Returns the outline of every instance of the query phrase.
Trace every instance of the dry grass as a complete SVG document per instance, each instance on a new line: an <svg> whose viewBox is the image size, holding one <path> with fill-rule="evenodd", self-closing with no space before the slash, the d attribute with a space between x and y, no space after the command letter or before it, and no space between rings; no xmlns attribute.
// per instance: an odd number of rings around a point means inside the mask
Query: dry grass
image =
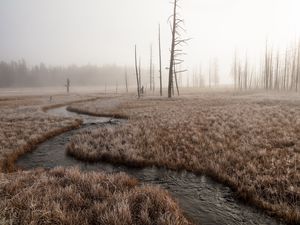
<svg viewBox="0 0 300 225"><path fill-rule="evenodd" d="M100 100L101 104L97 104L97 107L95 108L93 103L91 104L90 104L86 102L78 104L73 104L70 106L66 109L72 112L77 112L82 113L93 116L114 117L112 118L128 119L128 117L125 113L121 111L121 107L118 107L125 102L128 98L124 98L118 97L120 98L114 98L102 99Z"/></svg>
<svg viewBox="0 0 300 225"><path fill-rule="evenodd" d="M297 96L265 94L251 95L235 95L222 93L222 95L212 94L201 94L200 96L184 97L174 100L147 99L143 100L124 99L110 109L103 109L107 115L111 110L113 114L118 113L130 118L127 124L113 128L100 128L81 133L73 138L67 148L68 153L78 158L90 161L103 160L137 166L145 166L150 165L163 166L173 169L184 169L198 173L205 173L232 187L238 193L241 198L266 210L270 213L282 218L293 224L300 224L300 98ZM73 105L72 108L101 114L104 106L100 100L98 103Z"/></svg>
<svg viewBox="0 0 300 225"><path fill-rule="evenodd" d="M0 98L0 174L0 224L99 224L116 225L135 224L140 225L144 224L179 225L191 224L185 219L178 206L171 198L168 193L156 187L142 186L135 180L130 178L124 174L110 175L102 173L84 173L76 169L66 169L58 168L49 171L39 170L6 174L1 173L14 170L14 161L22 154L33 149L35 145L49 138L65 131L79 126L81 121L72 119L50 116L41 111L73 102L89 101L96 98L92 96L79 97L73 96L56 96L52 102L48 102L48 97L42 96L31 96L29 97L10 97Z"/></svg>
<svg viewBox="0 0 300 225"><path fill-rule="evenodd" d="M13 109L26 106L32 107L33 106L45 106L43 107L53 106L61 104L66 104L78 101L85 101L88 99L94 99L100 96L97 96L92 94L86 95L88 94L56 94L50 93L52 94L33 95L23 96L25 95L7 96L1 96L0 94L0 107L3 108L8 108ZM50 100L50 96L52 96L51 102Z"/></svg>
<svg viewBox="0 0 300 225"><path fill-rule="evenodd" d="M55 107L75 102L90 101L100 98L90 94L88 95L69 94L71 95L53 95L51 103L49 100L49 96L44 95L40 96L12 96L0 97L0 172L8 172L14 170L14 161L21 155L28 151L32 150L36 144L43 142L51 137L77 127L81 124L81 121L67 118L62 118L46 115L41 109L46 110Z"/></svg>
<svg viewBox="0 0 300 225"><path fill-rule="evenodd" d="M21 108L17 109L0 109L1 116L0 121L0 172L12 171L14 162L16 158L25 152L33 149L35 145L48 139L48 138L63 132L74 128L80 125L80 121L72 119L61 118L55 117L51 117L35 108Z"/></svg>
<svg viewBox="0 0 300 225"><path fill-rule="evenodd" d="M73 103L88 102L98 99L112 99L116 96L103 96L90 93L88 94L54 94L50 94L34 95L34 94L26 96L19 95L13 96L6 95L2 96L0 95L0 162L0 172L8 172L14 170L14 161L21 155L28 151L32 150L36 144L40 143L54 136L77 127L82 123L77 120L66 118L62 118L46 115L43 111ZM51 102L49 96L51 95L52 97Z"/></svg>
<svg viewBox="0 0 300 225"><path fill-rule="evenodd" d="M146 186L142 186L135 180L130 178L124 174L107 175L107 174L94 172L84 173L77 169L67 169L57 168L49 171L39 170L28 172L20 172L8 175L0 174L0 224L29 224L33 225L42 224L54 224L71 225L75 224L86 225L94 224L113 225L150 225L154 224L159 225L189 225L190 223L185 219L176 202L172 200L168 193L156 187Z"/></svg>

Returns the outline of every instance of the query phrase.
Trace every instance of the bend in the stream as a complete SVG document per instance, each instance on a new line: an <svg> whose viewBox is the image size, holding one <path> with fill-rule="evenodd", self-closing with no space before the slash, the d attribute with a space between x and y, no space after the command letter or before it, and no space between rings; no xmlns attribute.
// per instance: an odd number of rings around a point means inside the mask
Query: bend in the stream
<svg viewBox="0 0 300 225"><path fill-rule="evenodd" d="M65 150L65 146L74 134L93 127L104 126L108 125L112 118L107 118L83 115L67 111L65 106L59 108L48 110L48 114L66 117L80 117L83 121L83 126L79 129L66 132L51 139L39 145L36 150L21 157L17 162L17 166L24 169L31 169L40 167L47 168L53 168L57 166L69 167L72 166L78 166L83 170L104 171L109 173L124 172L136 178L144 183L158 185L167 190L177 199L186 216L191 219L194 223L204 225L280 225L285 223L276 220L264 214L262 211L244 204L237 200L231 189L205 176L200 176L187 172L177 172L153 167L140 169L117 165L118 166L107 163L86 163L75 159L66 155Z"/></svg>

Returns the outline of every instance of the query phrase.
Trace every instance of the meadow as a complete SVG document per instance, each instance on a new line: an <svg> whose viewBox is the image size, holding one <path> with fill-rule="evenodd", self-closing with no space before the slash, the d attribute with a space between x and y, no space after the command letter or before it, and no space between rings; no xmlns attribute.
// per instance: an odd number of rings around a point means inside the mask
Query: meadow
<svg viewBox="0 0 300 225"><path fill-rule="evenodd" d="M103 172L84 172L76 168L56 168L51 170L39 169L28 171L18 170L15 165L15 160L26 152L34 150L36 146L52 137L81 126L82 120L74 118L66 118L50 115L44 112L48 109L83 101L88 102L100 98L104 101L115 102L114 98L91 94L71 95L53 95L50 102L49 95L11 96L0 96L0 144L0 224L101 224L114 225L137 224L185 225L192 224L184 216L178 204L167 191L155 186L144 185L123 173L113 174L107 174Z"/></svg>
<svg viewBox="0 0 300 225"><path fill-rule="evenodd" d="M34 225L41 224L79 224L86 225L90 224L121 225L133 224L140 225L149 225L153 224L170 225L190 225L191 223L186 220L183 215L177 204L170 196L167 192L157 187L153 187L140 184L137 180L131 178L124 174L118 174L110 175L98 172L92 172L86 173L74 168L68 169L56 168L49 171L39 170L24 172L19 172L12 174L0 174L0 224L30 224Z"/></svg>
<svg viewBox="0 0 300 225"><path fill-rule="evenodd" d="M164 167L175 170L187 170L199 174L206 174L229 186L236 192L238 197L246 202L263 209L270 214L284 219L293 224L299 224L300 220L300 127L300 97L296 94L257 93L245 92L241 93L224 92L220 93L209 93L191 94L170 100L153 97L149 97L138 100L134 98L120 98L116 104L110 105L100 100L94 102L74 104L69 107L70 110L97 115L111 115L117 117L129 118L126 123L116 127L106 127L88 130L77 135L70 141L67 147L68 154L79 159L92 162L103 161L137 167L153 166Z"/></svg>

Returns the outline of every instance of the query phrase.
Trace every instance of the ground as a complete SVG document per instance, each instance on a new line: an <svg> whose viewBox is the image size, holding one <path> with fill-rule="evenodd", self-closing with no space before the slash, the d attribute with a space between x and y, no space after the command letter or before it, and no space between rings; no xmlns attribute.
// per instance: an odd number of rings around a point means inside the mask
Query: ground
<svg viewBox="0 0 300 225"><path fill-rule="evenodd" d="M145 98L138 100L134 98L120 98L112 104L102 100L88 103L73 104L69 109L73 111L80 111L97 115L111 115L116 117L129 118L128 122L120 126L93 129L77 135L71 140L67 148L67 153L81 160L94 161L106 161L140 167L152 165L178 170L185 170L208 175L223 183L228 185L244 200L264 209L268 212L296 224L300 224L300 100L298 94L285 93L281 94L273 93L253 93L247 92L241 93L223 92L221 93L202 93L195 95L190 94L170 100L159 98Z"/></svg>
<svg viewBox="0 0 300 225"><path fill-rule="evenodd" d="M51 93L52 99L48 95L8 96L0 95L0 144L0 190L1 205L0 222L6 224L17 224L22 220L33 224L45 221L50 224L57 220L63 224L72 224L74 218L82 217L84 222L98 218L84 217L79 199L89 201L89 196L76 196L77 202L72 202L70 196L83 189L82 182L99 180L99 188L104 185L101 180L110 179L117 192L108 198L104 198L106 206L119 199L122 206L107 208L113 211L102 211L102 200L97 207L97 213L104 213L101 218L111 219L110 224L120 224L109 217L110 213L117 211L127 222L134 218L133 224L152 224L156 223L150 215L148 210L155 214L162 210L170 211L171 215L161 215L159 224L183 224L188 223L174 200L164 191L156 187L142 186L123 174L116 176L125 182L124 187L111 175L80 172L76 169L65 170L61 169L6 173L14 171L14 159L28 151L33 150L35 145L53 136L80 125L81 121L73 119L50 116L43 111L52 107L71 104L68 110L97 115L104 115L119 118L126 118L127 122L115 127L106 127L91 129L74 136L66 148L68 154L81 160L92 161L105 161L139 167L152 166L165 167L176 170L186 170L199 174L205 174L231 187L240 198L256 206L293 224L300 224L300 96L296 93L270 93L248 92L237 93L229 91L213 92L187 93L182 96L171 99L156 97L145 97L138 100L133 95L119 96L108 96L96 94L63 94L55 95ZM141 204L149 204L157 209L152 212L151 206L137 216L130 206L128 196L135 196ZM89 204L86 212L95 213L94 205ZM57 209L58 214L51 214L47 211L48 207ZM65 206L71 204L79 210L68 211ZM56 191L44 196L45 190L49 190L54 186ZM124 189L129 182L132 185L125 195ZM150 195L151 200L139 196ZM39 202L48 202L44 205L39 205ZM161 202L162 206L158 206L156 202ZM138 217L144 220L134 220ZM30 212L30 216L25 216Z"/></svg>
<svg viewBox="0 0 300 225"><path fill-rule="evenodd" d="M63 94L53 95L51 93L52 99L50 102L50 95L43 94L45 95L15 96L6 96L0 95L0 144L0 171L11 171L13 168L13 162L18 156L33 148L35 144L42 142L50 137L79 126L81 122L77 120L52 116L50 116L43 112L44 109L73 102L91 100L97 97L94 95L80 95L76 94L68 95Z"/></svg>
<svg viewBox="0 0 300 225"><path fill-rule="evenodd" d="M177 203L172 200L168 193L156 187L147 186L143 186L133 179L124 174L107 175L107 174L96 172L83 173L78 169L69 169L57 168L49 171L39 170L27 172L20 172L8 175L0 174L0 224L44 224L75 224L88 225L92 224L115 225L149 225L153 224L168 225L188 225L190 224L184 217L178 207Z"/></svg>
<svg viewBox="0 0 300 225"><path fill-rule="evenodd" d="M86 102L97 99L101 99L111 103L115 101L115 97L98 94L49 94L31 94L27 96L18 95L12 96L1 93L0 98L0 188L0 224L109 224L119 225L131 224L135 225L146 224L171 225L176 224L180 225L191 224L183 215L176 201L165 191L157 187L144 185L124 174L85 173L76 168L70 169L56 168L52 170L15 171L14 163L17 157L29 151L34 150L35 145L63 132L77 127L81 124L80 120L50 116L43 111L53 107L82 101Z"/></svg>

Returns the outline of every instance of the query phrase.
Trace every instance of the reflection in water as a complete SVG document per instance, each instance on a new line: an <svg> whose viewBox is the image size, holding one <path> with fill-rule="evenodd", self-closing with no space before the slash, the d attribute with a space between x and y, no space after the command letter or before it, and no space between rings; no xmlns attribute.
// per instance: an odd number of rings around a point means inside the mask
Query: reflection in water
<svg viewBox="0 0 300 225"><path fill-rule="evenodd" d="M23 156L17 161L17 165L21 168L25 169L29 169L41 167L46 168L52 168L58 166L62 166L66 167L73 166L79 166L82 170L105 171L109 173L121 172L125 172L143 182L150 184L159 185L170 192L178 201L186 216L197 224L206 225L251 225L256 224L258 225L283 224L265 215L260 211L254 208L245 205L236 200L230 188L215 182L209 178L204 176L199 176L186 172L174 172L166 169L150 168L139 169L135 168L130 168L122 166L116 166L106 163L85 163L72 158L65 154L65 146L73 135L78 132L94 127L103 126L109 126L103 122L109 121L110 119L75 114L67 111L65 107L50 110L48 113L68 117L80 116L84 121L82 128L64 133L45 142L38 146L36 150Z"/></svg>

